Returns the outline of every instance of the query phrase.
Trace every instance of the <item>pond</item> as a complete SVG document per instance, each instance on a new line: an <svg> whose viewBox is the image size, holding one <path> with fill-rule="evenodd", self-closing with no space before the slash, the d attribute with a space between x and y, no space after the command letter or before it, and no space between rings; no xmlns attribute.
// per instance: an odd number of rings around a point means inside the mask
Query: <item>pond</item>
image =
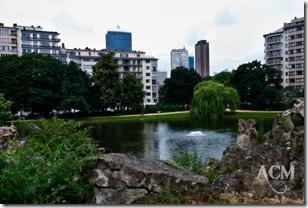
<svg viewBox="0 0 308 208"><path fill-rule="evenodd" d="M224 119L223 121L215 122L210 122L198 121L187 118L178 120L166 121L144 122L137 121L135 122L129 121L111 122L107 122L91 124L94 127L92 132L95 139L101 146L109 148L114 152L127 153L141 157L165 160L171 160L173 155L179 154L184 150L195 152L205 162L208 157L221 158L225 149L232 146L236 145L236 139L237 123L238 119ZM267 126L271 125L271 120L265 122Z"/></svg>

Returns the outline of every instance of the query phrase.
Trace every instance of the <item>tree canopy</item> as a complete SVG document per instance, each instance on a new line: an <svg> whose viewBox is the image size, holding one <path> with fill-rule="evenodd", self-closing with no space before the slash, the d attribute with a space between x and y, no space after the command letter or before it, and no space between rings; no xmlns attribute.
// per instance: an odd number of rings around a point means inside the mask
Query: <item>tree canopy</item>
<svg viewBox="0 0 308 208"><path fill-rule="evenodd" d="M117 71L118 66L114 60L113 59L114 53L109 53L102 55L101 59L93 66L93 78L95 87L99 92L99 102L100 106L99 106L101 110L107 110L107 108L111 108L114 109L119 106L120 100L120 83L119 74Z"/></svg>
<svg viewBox="0 0 308 208"><path fill-rule="evenodd" d="M222 118L223 115L226 108L230 108L233 112L238 107L239 103L239 96L237 92L234 88L229 87L225 87L223 84L215 82L210 80L211 81L204 81L200 83L195 87L193 97L191 108L191 112L192 116L200 118L206 118L214 120Z"/></svg>
<svg viewBox="0 0 308 208"><path fill-rule="evenodd" d="M193 70L189 70L183 67L179 67L171 71L171 78L168 78L165 80L163 88L160 91L160 102L164 103L175 104L190 104L192 99L194 87L201 81L201 77Z"/></svg>
<svg viewBox="0 0 308 208"><path fill-rule="evenodd" d="M230 85L235 88L236 88L241 99L241 107L245 108L258 109L279 108L280 103L281 99L281 91L282 87L281 84L282 80L281 75L281 71L263 64L259 61L254 61L240 65L237 69L232 71L230 78Z"/></svg>
<svg viewBox="0 0 308 208"><path fill-rule="evenodd" d="M123 79L121 83L121 107L122 111L136 112L140 112L142 110L143 104L144 94L143 89L143 85L141 81L142 80L137 79L135 75L133 74L127 74Z"/></svg>

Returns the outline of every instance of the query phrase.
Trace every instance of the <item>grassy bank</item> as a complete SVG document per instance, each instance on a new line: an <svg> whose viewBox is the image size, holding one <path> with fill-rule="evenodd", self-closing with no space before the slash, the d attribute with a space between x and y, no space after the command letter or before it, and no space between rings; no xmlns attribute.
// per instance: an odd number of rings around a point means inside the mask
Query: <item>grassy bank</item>
<svg viewBox="0 0 308 208"><path fill-rule="evenodd" d="M141 115L142 114L134 115L112 116L87 117L84 117L77 120L81 121L83 123L112 122L116 122L137 121L165 121L177 119L186 119L190 118L190 116L189 111L178 111L180 112L160 113L147 114ZM280 111L246 111L238 110L240 111L232 112L226 112L225 115L226 118L250 119L261 119L266 118L271 119L275 117L279 112Z"/></svg>
<svg viewBox="0 0 308 208"><path fill-rule="evenodd" d="M179 111L181 112L164 113L146 114L142 115L142 114L133 115L113 116L108 116L90 117L86 117L77 119L83 123L111 122L117 122L136 121L165 121L177 119L185 119L190 117L188 116L190 116L188 111Z"/></svg>

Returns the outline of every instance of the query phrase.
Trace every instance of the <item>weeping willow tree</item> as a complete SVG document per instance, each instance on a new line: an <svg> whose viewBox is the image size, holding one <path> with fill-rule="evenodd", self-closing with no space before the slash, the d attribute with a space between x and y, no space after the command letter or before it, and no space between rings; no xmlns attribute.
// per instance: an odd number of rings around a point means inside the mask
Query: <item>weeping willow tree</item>
<svg viewBox="0 0 308 208"><path fill-rule="evenodd" d="M216 119L222 118L223 115L226 108L230 108L233 112L239 105L239 96L236 90L230 87L226 87L222 84L212 81L206 81L200 83L195 87L193 97L191 111L192 116L200 118L207 118L215 120Z"/></svg>

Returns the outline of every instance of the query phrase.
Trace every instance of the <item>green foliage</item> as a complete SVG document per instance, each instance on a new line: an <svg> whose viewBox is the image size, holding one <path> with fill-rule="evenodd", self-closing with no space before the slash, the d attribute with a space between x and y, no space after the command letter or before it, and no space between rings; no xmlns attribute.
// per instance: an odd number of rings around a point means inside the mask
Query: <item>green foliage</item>
<svg viewBox="0 0 308 208"><path fill-rule="evenodd" d="M264 127L264 121L262 118L259 123L259 125L257 130L258 136L257 134L257 139L260 143L264 143L266 140L266 138L264 134L266 133Z"/></svg>
<svg viewBox="0 0 308 208"><path fill-rule="evenodd" d="M90 80L88 74L80 69L79 68L77 64L73 62L70 62L65 68L63 75L63 79L61 89L61 93L63 98L61 102L61 107L65 110L70 111L71 109L78 110L88 110L87 95L88 91L90 87Z"/></svg>
<svg viewBox="0 0 308 208"><path fill-rule="evenodd" d="M208 179L208 180L210 184L214 183L217 178L218 178L218 174L216 170L212 168L208 168L206 172L204 174Z"/></svg>
<svg viewBox="0 0 308 208"><path fill-rule="evenodd" d="M180 111L182 110L180 106L179 105L167 104L159 103L155 105L146 105L145 108L145 113L157 113L158 111L163 112L169 112Z"/></svg>
<svg viewBox="0 0 308 208"><path fill-rule="evenodd" d="M120 92L121 84L119 79L119 75L117 71L118 66L114 59L113 60L114 53L109 53L102 55L101 59L93 66L93 73L94 87L98 88L99 94L99 110L107 110L107 108L110 108L115 109L118 105L120 102Z"/></svg>
<svg viewBox="0 0 308 208"><path fill-rule="evenodd" d="M195 88L194 92L194 96L192 102L191 112L192 116L202 118L208 118L213 120L221 118L224 114L225 109L228 107L233 111L236 109L239 103L239 97L236 90L230 87L226 87L222 84L211 81L205 81L198 84Z"/></svg>
<svg viewBox="0 0 308 208"><path fill-rule="evenodd" d="M77 122L69 121L65 121L58 119L42 120L35 122L39 130L34 130L32 123L24 121L19 122L18 128L22 127L23 134L26 134L26 144L21 148L18 141L22 138L18 138L12 148L5 151L0 152L0 159L1 163L0 172L0 203L33 203L37 204L56 203L62 203L63 200L73 203L83 203L85 202L92 187L81 174L91 165L88 159L89 157L97 155L96 149L94 144L89 136L87 131L81 128Z"/></svg>
<svg viewBox="0 0 308 208"><path fill-rule="evenodd" d="M272 68L258 61L254 61L240 65L237 69L232 71L230 78L230 85L236 89L237 89L241 102L241 108L262 109L281 109L280 101L281 99L281 87L280 83L282 82L281 73L282 73L279 69Z"/></svg>
<svg viewBox="0 0 308 208"><path fill-rule="evenodd" d="M164 87L163 88L160 92L161 93L165 93L160 95L160 102L164 103L175 104L190 104L192 99L194 87L201 81L201 77L193 70L189 70L185 68L181 67L179 67L171 71L171 78L166 79L164 83L165 83Z"/></svg>
<svg viewBox="0 0 308 208"><path fill-rule="evenodd" d="M13 102L12 110L16 111L22 109L28 109L38 113L47 114L53 109L60 105L61 97L61 84L64 66L60 61L48 55L44 55L34 53L30 54L26 54L20 57L0 57L0 92L4 93L5 97Z"/></svg>
<svg viewBox="0 0 308 208"><path fill-rule="evenodd" d="M189 151L185 149L186 150L181 151L180 153L172 155L172 161L177 165L185 169L190 170L195 173L201 175L203 172L203 166L204 166L201 159L195 151Z"/></svg>
<svg viewBox="0 0 308 208"><path fill-rule="evenodd" d="M211 77L209 76L204 78L204 81L208 81L210 80L226 85L224 86L229 86L230 84L230 80L231 72L225 71L221 71L223 72L218 73Z"/></svg>
<svg viewBox="0 0 308 208"><path fill-rule="evenodd" d="M12 116L10 111L12 103L11 102L6 100L3 95L3 94L0 93L0 126L4 126L8 120L9 121L12 117Z"/></svg>
<svg viewBox="0 0 308 208"><path fill-rule="evenodd" d="M283 109L288 109L292 108L294 103L295 103L296 99L300 97L304 97L304 92L305 91L296 89L292 86L288 86L284 88L282 92L282 98L281 96L282 101Z"/></svg>
<svg viewBox="0 0 308 208"><path fill-rule="evenodd" d="M138 80L134 74L127 74L123 79L121 83L121 106L122 110L136 113L141 111L143 106L143 101L144 97L143 86L142 82L139 79Z"/></svg>

